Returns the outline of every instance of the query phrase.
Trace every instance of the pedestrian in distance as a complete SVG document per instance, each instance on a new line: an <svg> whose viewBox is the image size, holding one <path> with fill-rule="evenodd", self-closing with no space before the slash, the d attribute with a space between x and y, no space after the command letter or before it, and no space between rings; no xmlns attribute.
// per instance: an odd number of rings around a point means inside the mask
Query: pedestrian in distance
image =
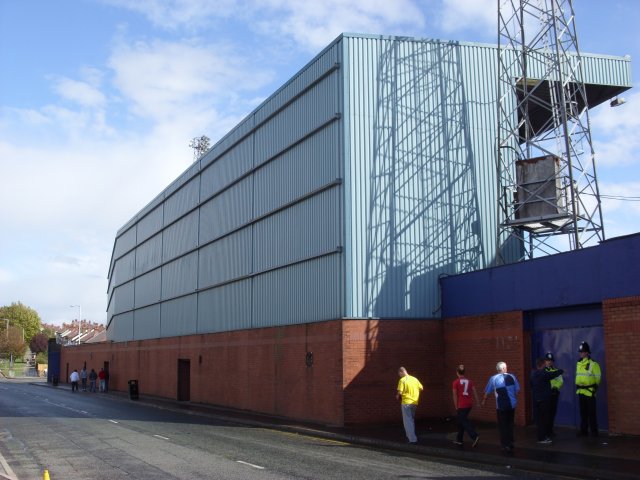
<svg viewBox="0 0 640 480"><path fill-rule="evenodd" d="M105 380L104 392L107 393L109 388L110 374L108 369L105 369L104 372L105 376L104 380Z"/></svg>
<svg viewBox="0 0 640 480"><path fill-rule="evenodd" d="M458 433L454 444L462 446L464 433L466 431L472 440L472 446L475 447L479 440L479 436L476 431L474 425L469 421L468 417L473 406L473 400L475 397L475 403L479 406L480 402L473 382L465 376L465 368L462 364L457 366L456 371L457 378L452 382L452 394L454 407L457 413Z"/></svg>
<svg viewBox="0 0 640 480"><path fill-rule="evenodd" d="M599 364L591 358L590 345L586 342L582 342L578 349L580 360L577 362L575 382L576 392L578 396L581 421L580 426L579 436L587 436L590 428L591 436L598 436L597 406L596 401L596 394L601 381L601 370Z"/></svg>
<svg viewBox="0 0 640 480"><path fill-rule="evenodd" d="M87 373L86 366L83 366L82 371L81 369L80 375L81 381L82 391L86 392L87 390Z"/></svg>
<svg viewBox="0 0 640 480"><path fill-rule="evenodd" d="M105 380L105 373L104 368L101 368L99 374L98 372L99 386L99 390L100 392L104 392L106 391Z"/></svg>
<svg viewBox="0 0 640 480"><path fill-rule="evenodd" d="M94 369L92 368L90 373L89 374L89 378L90 392L95 393L96 391L96 383L98 376Z"/></svg>
<svg viewBox="0 0 640 480"><path fill-rule="evenodd" d="M550 426L551 438L555 437L555 433L554 426L559 402L560 392L563 385L563 376L561 375L550 380L551 388L551 411ZM551 372L556 372L554 356L552 352L547 352L545 356L545 370Z"/></svg>
<svg viewBox="0 0 640 480"><path fill-rule="evenodd" d="M497 373L490 378L485 388L482 403L483 407L489 394L493 393L496 400L496 413L502 449L508 453L513 451L515 442L514 435L514 424L515 410L517 403L517 396L520 390L520 386L516 376L507 372L507 364L504 362L498 362L496 366Z"/></svg>
<svg viewBox="0 0 640 480"><path fill-rule="evenodd" d="M70 380L72 389L72 393L78 390L79 375L76 369L74 369L72 373L70 375Z"/></svg>
<svg viewBox="0 0 640 480"><path fill-rule="evenodd" d="M399 367L398 374L400 378L397 386L396 399L401 401L401 409L404 428L409 444L417 444L417 437L415 431L415 416L419 400L420 393L424 388L418 379L410 375L404 367Z"/></svg>
<svg viewBox="0 0 640 480"><path fill-rule="evenodd" d="M563 370L555 368L553 372L546 369L546 361L543 357L536 360L536 369L532 372L530 380L531 384L537 424L537 443L544 444L548 444L552 443L552 439L551 435L552 429L552 390L551 381L563 374Z"/></svg>

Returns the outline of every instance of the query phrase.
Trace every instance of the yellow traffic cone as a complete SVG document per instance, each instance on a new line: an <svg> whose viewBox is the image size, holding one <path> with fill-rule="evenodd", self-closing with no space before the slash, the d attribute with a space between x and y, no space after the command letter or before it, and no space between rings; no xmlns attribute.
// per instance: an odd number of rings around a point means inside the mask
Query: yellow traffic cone
<svg viewBox="0 0 640 480"><path fill-rule="evenodd" d="M44 471L43 480L50 480L50 478L48 470L45 469Z"/></svg>

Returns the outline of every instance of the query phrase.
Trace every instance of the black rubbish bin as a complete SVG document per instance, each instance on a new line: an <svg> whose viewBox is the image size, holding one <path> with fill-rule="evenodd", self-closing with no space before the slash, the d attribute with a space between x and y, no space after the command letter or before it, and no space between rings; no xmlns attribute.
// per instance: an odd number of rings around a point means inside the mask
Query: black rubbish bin
<svg viewBox="0 0 640 480"><path fill-rule="evenodd" d="M59 382L59 377L57 375L53 375L52 378L52 385L54 386L58 386Z"/></svg>
<svg viewBox="0 0 640 480"><path fill-rule="evenodd" d="M138 400L139 396L138 385L138 380L129 380L128 382L129 392L129 396L130 400Z"/></svg>

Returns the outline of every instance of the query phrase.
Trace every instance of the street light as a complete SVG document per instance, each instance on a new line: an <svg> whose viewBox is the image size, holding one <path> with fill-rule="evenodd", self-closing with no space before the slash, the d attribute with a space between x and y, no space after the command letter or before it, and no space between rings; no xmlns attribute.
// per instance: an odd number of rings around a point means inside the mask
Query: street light
<svg viewBox="0 0 640 480"><path fill-rule="evenodd" d="M82 343L81 342L81 310L81 305L71 305L70 308L78 308L78 344Z"/></svg>

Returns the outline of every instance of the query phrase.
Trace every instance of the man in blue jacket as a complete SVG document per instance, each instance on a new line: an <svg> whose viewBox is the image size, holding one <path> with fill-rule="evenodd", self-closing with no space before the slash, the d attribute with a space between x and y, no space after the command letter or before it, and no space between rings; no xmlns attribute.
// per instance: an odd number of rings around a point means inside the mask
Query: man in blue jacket
<svg viewBox="0 0 640 480"><path fill-rule="evenodd" d="M538 443L543 444L548 444L552 443L551 435L552 429L552 393L551 380L562 375L564 370L558 369L551 371L545 370L546 362L544 358L539 358L536 362L536 369L532 372L530 381L531 383L537 423L538 428L537 431Z"/></svg>
<svg viewBox="0 0 640 480"><path fill-rule="evenodd" d="M484 397L481 403L483 407L489 394L493 392L496 399L496 409L498 426L500 434L502 448L508 453L512 452L514 447L514 425L515 409L517 402L517 395L520 390L520 386L516 377L512 374L507 373L507 364L504 362L498 362L496 366L497 374L490 378L485 388Z"/></svg>

